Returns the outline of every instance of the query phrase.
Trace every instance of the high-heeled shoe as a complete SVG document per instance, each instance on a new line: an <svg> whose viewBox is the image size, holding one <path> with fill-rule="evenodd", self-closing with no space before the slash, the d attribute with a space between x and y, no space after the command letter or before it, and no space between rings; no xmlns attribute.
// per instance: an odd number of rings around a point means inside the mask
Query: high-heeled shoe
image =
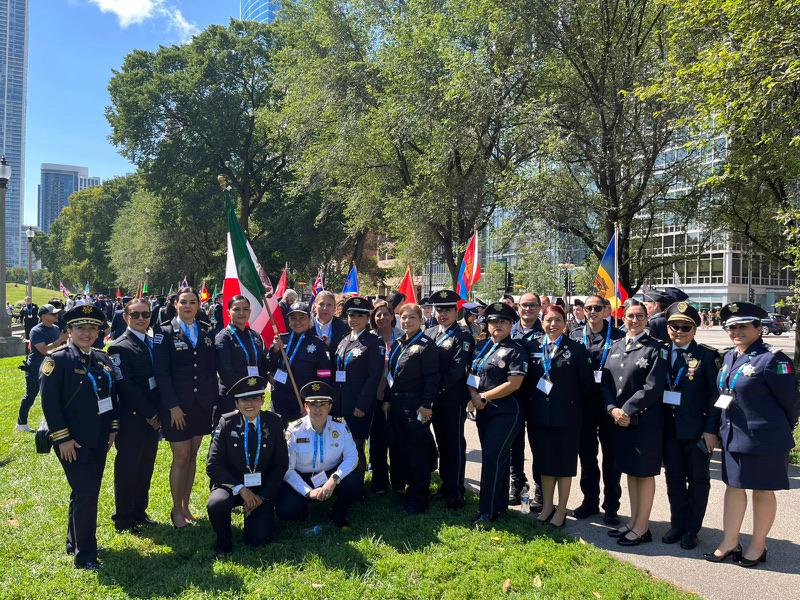
<svg viewBox="0 0 800 600"><path fill-rule="evenodd" d="M607 536L614 538L620 538L626 535L631 529L626 526L623 530L617 529L612 529L607 532Z"/></svg>
<svg viewBox="0 0 800 600"><path fill-rule="evenodd" d="M551 521L557 511L554 511L553 515L547 522L548 525L554 528L559 529L564 527L566 523L566 520L567 516L565 512L564 517L561 523L557 525Z"/></svg>
<svg viewBox="0 0 800 600"><path fill-rule="evenodd" d="M760 563L765 563L767 556L767 548L765 547L760 557L754 560L748 559L743 556L738 560L739 566L746 568L751 568L755 567Z"/></svg>
<svg viewBox="0 0 800 600"><path fill-rule="evenodd" d="M617 541L618 545L628 547L632 546L636 546L644 543L648 543L652 541L652 532L648 528L642 535L638 535L630 529L628 533L634 533L635 537L631 539L627 537L627 533L623 536L618 538Z"/></svg>
<svg viewBox="0 0 800 600"><path fill-rule="evenodd" d="M179 513L180 517L179 522L183 524L176 524L175 513L174 509L170 513L170 517L172 524L173 528L180 529L188 527L190 525L186 521L184 516L182 512Z"/></svg>
<svg viewBox="0 0 800 600"><path fill-rule="evenodd" d="M713 551L709 553L704 553L704 559L707 561L716 563L723 562L730 557L734 563L742 560L742 548L739 543L735 548L722 555L716 555Z"/></svg>
<svg viewBox="0 0 800 600"><path fill-rule="evenodd" d="M537 519L536 519L538 523L543 525L547 524L554 515L556 511L555 507L550 514L544 519L539 519L537 516Z"/></svg>

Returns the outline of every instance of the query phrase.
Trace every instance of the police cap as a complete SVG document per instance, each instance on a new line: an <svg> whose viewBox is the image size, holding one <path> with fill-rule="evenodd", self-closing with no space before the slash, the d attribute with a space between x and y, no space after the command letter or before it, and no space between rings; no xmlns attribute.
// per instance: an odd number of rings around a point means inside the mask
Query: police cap
<svg viewBox="0 0 800 600"><path fill-rule="evenodd" d="M728 303L720 309L720 318L725 326L736 323L745 322L759 322L763 319L768 318L768 314L764 309L757 305L747 302Z"/></svg>
<svg viewBox="0 0 800 600"><path fill-rule="evenodd" d="M232 397L236 400L249 397L258 396L264 396L265 391L268 382L267 378L260 376L248 376L239 380L230 387L227 391L228 397Z"/></svg>
<svg viewBox="0 0 800 600"><path fill-rule="evenodd" d="M451 290L442 290L433 294L430 299L430 303L435 307L440 308L449 308L457 306L460 299L457 293Z"/></svg>
<svg viewBox="0 0 800 600"><path fill-rule="evenodd" d="M305 302L298 301L292 304L287 313L287 317L295 313L301 313L310 316L311 312L309 305Z"/></svg>
<svg viewBox="0 0 800 600"><path fill-rule="evenodd" d="M678 288L674 287L665 287L664 293L674 302L679 302L688 300L689 296L682 290Z"/></svg>
<svg viewBox="0 0 800 600"><path fill-rule="evenodd" d="M321 381L311 381L302 387L300 391L300 396L304 403L313 404L331 402L333 401L334 391L330 385Z"/></svg>
<svg viewBox="0 0 800 600"><path fill-rule="evenodd" d="M94 325L100 327L105 321L105 314L98 308L93 305L86 304L76 306L64 314L64 321L67 326L81 325L84 324Z"/></svg>
<svg viewBox="0 0 800 600"><path fill-rule="evenodd" d="M667 321L688 321L692 322L698 327L701 323L699 312L692 306L683 300L670 305L665 312L665 314Z"/></svg>
<svg viewBox="0 0 800 600"><path fill-rule="evenodd" d="M365 298L357 296L353 296L346 300L343 305L343 310L344 314L352 314L356 315L361 314L368 315L371 311L373 307L371 302Z"/></svg>
<svg viewBox="0 0 800 600"><path fill-rule="evenodd" d="M516 322L519 318L518 314L513 309L513 308L506 304L501 302L497 302L488 306L484 312L484 316L487 321L502 320L507 320L511 322Z"/></svg>

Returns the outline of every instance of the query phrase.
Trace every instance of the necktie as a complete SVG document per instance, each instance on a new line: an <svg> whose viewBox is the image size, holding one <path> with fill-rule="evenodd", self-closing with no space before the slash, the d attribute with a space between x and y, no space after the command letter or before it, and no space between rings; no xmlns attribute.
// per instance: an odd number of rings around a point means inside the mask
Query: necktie
<svg viewBox="0 0 800 600"><path fill-rule="evenodd" d="M626 352L632 350L633 346L635 343L635 339L633 338L627 338L625 348Z"/></svg>
<svg viewBox="0 0 800 600"><path fill-rule="evenodd" d="M256 429L254 424L251 421L248 425L248 453L250 457L251 461L255 462L255 457L257 453L258 447L258 442ZM253 468L256 469L258 465L252 464Z"/></svg>
<svg viewBox="0 0 800 600"><path fill-rule="evenodd" d="M674 371L676 367L681 356L684 354L685 350L681 348L676 348L673 354L673 358L671 366L672 366L673 370Z"/></svg>

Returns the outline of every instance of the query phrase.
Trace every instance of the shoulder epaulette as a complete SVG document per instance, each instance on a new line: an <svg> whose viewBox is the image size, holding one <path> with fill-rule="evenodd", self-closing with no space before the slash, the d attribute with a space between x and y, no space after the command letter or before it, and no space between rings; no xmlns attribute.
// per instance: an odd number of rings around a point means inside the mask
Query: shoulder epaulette
<svg viewBox="0 0 800 600"><path fill-rule="evenodd" d="M699 346L716 354L720 353L721 351L714 347L704 343L698 343L698 347Z"/></svg>
<svg viewBox="0 0 800 600"><path fill-rule="evenodd" d="M292 429L296 428L300 425L302 424L302 417L294 421L288 423L288 429Z"/></svg>
<svg viewBox="0 0 800 600"><path fill-rule="evenodd" d="M336 422L337 423L343 423L344 421L343 417L331 417L332 421Z"/></svg>

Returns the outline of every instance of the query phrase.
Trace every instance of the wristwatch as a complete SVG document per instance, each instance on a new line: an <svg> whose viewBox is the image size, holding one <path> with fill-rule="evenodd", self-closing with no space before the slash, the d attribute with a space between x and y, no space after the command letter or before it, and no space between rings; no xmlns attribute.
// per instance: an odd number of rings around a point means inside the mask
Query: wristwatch
<svg viewBox="0 0 800 600"><path fill-rule="evenodd" d="M340 483L341 477L336 473L335 473L331 475L331 479L338 485Z"/></svg>

